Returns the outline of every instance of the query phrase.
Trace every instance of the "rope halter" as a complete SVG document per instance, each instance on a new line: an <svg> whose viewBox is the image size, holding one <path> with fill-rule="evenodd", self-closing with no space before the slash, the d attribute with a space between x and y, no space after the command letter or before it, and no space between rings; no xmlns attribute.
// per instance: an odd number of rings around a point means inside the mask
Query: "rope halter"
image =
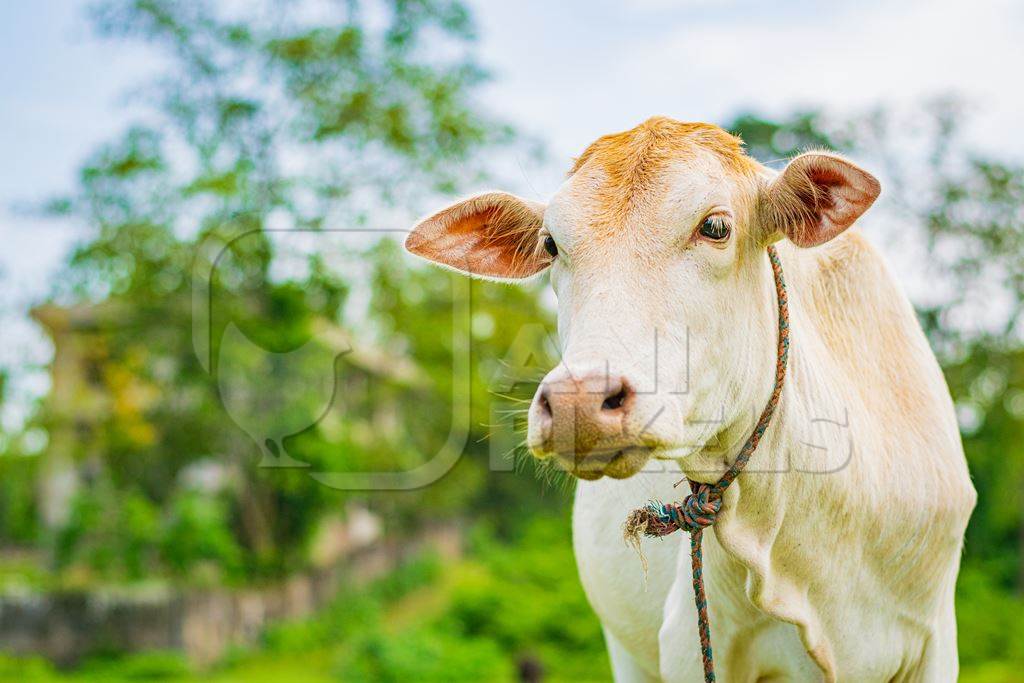
<svg viewBox="0 0 1024 683"><path fill-rule="evenodd" d="M691 552L692 580L697 610L702 659L706 683L715 682L715 677L702 564L702 534L704 529L713 526L722 507L723 494L742 471L759 443L777 407L786 375L789 346L789 322L787 293L780 260L774 246L768 245L767 250L773 273L778 305L778 341L774 387L771 396L754 429L732 464L722 477L713 485L688 480L692 492L682 502L662 503L653 502L631 513L625 524L626 539L636 545L638 534L654 537L666 536L680 529L691 534Z"/></svg>

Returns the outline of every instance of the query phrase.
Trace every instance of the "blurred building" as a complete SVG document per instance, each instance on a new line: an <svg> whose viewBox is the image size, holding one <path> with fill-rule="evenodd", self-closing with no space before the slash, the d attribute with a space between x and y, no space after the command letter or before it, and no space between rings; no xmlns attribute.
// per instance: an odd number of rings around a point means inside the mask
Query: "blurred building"
<svg viewBox="0 0 1024 683"><path fill-rule="evenodd" d="M51 387L44 403L45 424L49 437L48 445L41 457L39 483L39 509L45 528L59 528L67 521L71 500L78 487L79 475L77 452L80 444L89 442L89 433L102 416L110 412L112 397L105 389L102 379L105 339L104 330L118 324L120 309L112 304L86 305L63 307L52 304L44 304L31 310L30 314L45 330L53 342L54 352L50 368ZM140 400L152 400L152 397L139 396Z"/></svg>
<svg viewBox="0 0 1024 683"><path fill-rule="evenodd" d="M220 386L220 406L229 428L240 428L263 450L266 442L280 439L315 424L329 436L343 428L368 445L375 436L395 430L400 395L427 385L425 374L407 358L351 343L351 335L337 323L317 318L308 343L287 352L269 352L258 346L234 325L228 325L222 340L219 365L209 382ZM104 441L98 434L112 417L141 444L159 438L145 415L161 401L178 400L144 377L110 361L121 349L113 349L114 332L127 330L144 342L147 332L127 307L111 302L66 307L48 303L32 309L31 314L53 340L54 353L51 365L51 388L43 403L42 420L50 441L41 458L38 488L40 514L45 528L58 529L68 521L72 499L86 477L99 473L105 465ZM195 465L181 472L183 483L210 488L225 478L224 463L215 455L197 453ZM269 365L283 371L289 390L270 391L259 370ZM279 405L299 395L313 407L287 422L287 406ZM264 455L264 464L275 465L266 458L288 458L276 452ZM166 384L176 390L173 379Z"/></svg>

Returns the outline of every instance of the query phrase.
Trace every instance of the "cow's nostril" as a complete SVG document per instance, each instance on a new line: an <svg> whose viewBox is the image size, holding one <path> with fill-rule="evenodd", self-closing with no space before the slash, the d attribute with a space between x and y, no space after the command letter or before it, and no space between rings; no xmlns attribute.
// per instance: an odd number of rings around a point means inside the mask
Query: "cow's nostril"
<svg viewBox="0 0 1024 683"><path fill-rule="evenodd" d="M623 406L629 394L629 389L624 383L622 388L614 394L605 398L602 404L602 409L607 410L617 410Z"/></svg>
<svg viewBox="0 0 1024 683"><path fill-rule="evenodd" d="M543 415L550 417L553 415L548 396L548 389L544 388L541 392L538 398L539 407Z"/></svg>

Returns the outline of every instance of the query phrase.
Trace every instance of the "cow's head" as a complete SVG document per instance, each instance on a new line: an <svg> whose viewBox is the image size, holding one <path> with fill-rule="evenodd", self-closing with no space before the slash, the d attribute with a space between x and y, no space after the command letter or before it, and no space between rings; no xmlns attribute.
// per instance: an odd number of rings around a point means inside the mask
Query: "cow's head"
<svg viewBox="0 0 1024 683"><path fill-rule="evenodd" d="M548 269L557 298L562 360L541 382L529 412L528 444L537 458L555 457L574 475L586 479L630 477L653 456L680 459L686 472L711 481L734 446L746 436L769 394L774 373L776 308L766 244L785 238L801 247L813 247L836 237L870 206L880 192L876 178L835 154L809 153L796 157L777 175L745 155L739 140L715 126L654 118L629 131L600 138L580 155L564 184L546 206L501 192L486 193L454 204L418 223L405 244L412 253L467 273L495 279L523 279Z"/></svg>

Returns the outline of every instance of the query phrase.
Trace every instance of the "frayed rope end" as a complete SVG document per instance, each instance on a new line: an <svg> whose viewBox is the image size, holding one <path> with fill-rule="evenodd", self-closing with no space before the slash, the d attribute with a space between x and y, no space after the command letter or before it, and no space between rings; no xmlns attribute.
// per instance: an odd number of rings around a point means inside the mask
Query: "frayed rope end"
<svg viewBox="0 0 1024 683"><path fill-rule="evenodd" d="M635 549L640 559L646 581L648 569L648 564L641 546L641 536L654 537L659 537L667 535L679 529L668 512L665 505L656 501L652 501L645 506L632 511L623 524L623 535L625 543Z"/></svg>
<svg viewBox="0 0 1024 683"><path fill-rule="evenodd" d="M666 505L657 501L652 501L645 506L634 510L629 516L624 524L624 534L628 543L636 544L640 535L651 537L661 537L672 533L680 529L669 509Z"/></svg>

